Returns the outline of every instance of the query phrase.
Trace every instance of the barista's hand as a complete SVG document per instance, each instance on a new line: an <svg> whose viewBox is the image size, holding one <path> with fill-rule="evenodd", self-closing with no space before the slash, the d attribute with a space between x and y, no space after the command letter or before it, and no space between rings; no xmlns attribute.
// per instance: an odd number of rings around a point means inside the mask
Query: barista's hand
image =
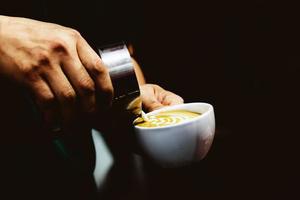
<svg viewBox="0 0 300 200"><path fill-rule="evenodd" d="M110 103L112 96L113 89L107 68L103 64L99 57L76 30L58 25L23 18L0 16L0 74L5 76L28 88L47 120L52 121L54 115L59 112L64 122L68 122L73 117L77 107L82 111L88 113L93 113L96 109L96 97L95 93L99 93L102 98L103 102ZM81 106L76 106L78 102Z"/></svg>
<svg viewBox="0 0 300 200"><path fill-rule="evenodd" d="M140 86L141 95L143 107L146 111L150 111L166 106L180 104L184 102L182 98L179 96L169 91L165 90L161 87L157 85L151 84L146 84Z"/></svg>

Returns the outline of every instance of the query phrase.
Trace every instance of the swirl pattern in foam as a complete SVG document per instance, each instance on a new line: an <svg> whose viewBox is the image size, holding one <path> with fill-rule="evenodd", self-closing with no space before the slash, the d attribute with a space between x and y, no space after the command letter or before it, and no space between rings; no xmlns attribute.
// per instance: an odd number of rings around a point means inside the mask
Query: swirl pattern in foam
<svg viewBox="0 0 300 200"><path fill-rule="evenodd" d="M184 110L173 110L171 111L165 111L158 113L154 115L150 115L148 116L149 120L140 122L134 125L141 127L145 127L149 128L154 127L162 127L176 124L184 122L196 117L197 117L201 114Z"/></svg>

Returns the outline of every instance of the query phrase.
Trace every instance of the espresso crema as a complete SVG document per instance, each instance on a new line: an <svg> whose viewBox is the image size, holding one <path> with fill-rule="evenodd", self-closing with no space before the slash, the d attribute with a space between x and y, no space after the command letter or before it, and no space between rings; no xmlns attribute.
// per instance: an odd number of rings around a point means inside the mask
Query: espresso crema
<svg viewBox="0 0 300 200"><path fill-rule="evenodd" d="M184 122L196 117L197 117L202 114L184 110L173 110L171 111L166 111L160 112L156 114L152 115L148 115L148 117L147 121L137 119L134 123L136 126L149 128L154 127L162 127L176 124Z"/></svg>

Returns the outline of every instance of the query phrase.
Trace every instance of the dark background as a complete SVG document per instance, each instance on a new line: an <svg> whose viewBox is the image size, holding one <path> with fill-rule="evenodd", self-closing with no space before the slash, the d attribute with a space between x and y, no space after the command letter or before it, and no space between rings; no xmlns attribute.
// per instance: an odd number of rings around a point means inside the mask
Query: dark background
<svg viewBox="0 0 300 200"><path fill-rule="evenodd" d="M300 16L296 3L285 1L280 2L263 0L247 1L189 1L163 1L153 0L151 1L34 1L15 2L11 1L10 6L1 5L1 9L13 16L25 16L70 26L77 29L93 44L109 43L116 40L124 39L134 44L135 50L134 55L141 65L148 82L157 84L182 96L186 102L208 102L214 106L217 126L215 139L211 149L204 161L179 169L163 169L146 166L147 176L150 181L145 184L129 189L127 183L119 185L123 192L113 188L112 191L121 199L218 199L222 198L241 199L297 199L299 184L299 153L298 106L300 54L299 24ZM121 18L113 13L125 14ZM100 15L103 11L107 15ZM114 8L114 13L109 12Z"/></svg>
<svg viewBox="0 0 300 200"><path fill-rule="evenodd" d="M207 156L202 162L180 170L157 172L157 179L155 183L163 197L169 199L201 199L203 196L207 198L268 199L286 199L298 196L299 180L299 166L297 161L299 157L298 138L298 103L300 55L299 42L299 13L296 4L285 1L278 2L272 1L188 1L150 1L144 2L142 29L143 33L137 52L137 58L141 63L148 81L160 84L164 87L181 95L188 102L202 101L211 103L215 109L217 127L216 136L211 150ZM156 198L162 196L157 194Z"/></svg>

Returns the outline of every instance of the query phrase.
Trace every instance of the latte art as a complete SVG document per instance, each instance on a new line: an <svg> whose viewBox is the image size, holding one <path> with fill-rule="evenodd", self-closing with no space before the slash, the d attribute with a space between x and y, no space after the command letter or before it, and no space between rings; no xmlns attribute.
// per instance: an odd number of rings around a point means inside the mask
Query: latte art
<svg viewBox="0 0 300 200"><path fill-rule="evenodd" d="M161 112L157 114L151 115L148 116L148 120L146 121L142 121L137 119L134 123L136 126L143 127L162 127L176 124L184 122L196 117L197 117L201 114L199 113L198 113L182 110L174 110L170 111L167 111Z"/></svg>

